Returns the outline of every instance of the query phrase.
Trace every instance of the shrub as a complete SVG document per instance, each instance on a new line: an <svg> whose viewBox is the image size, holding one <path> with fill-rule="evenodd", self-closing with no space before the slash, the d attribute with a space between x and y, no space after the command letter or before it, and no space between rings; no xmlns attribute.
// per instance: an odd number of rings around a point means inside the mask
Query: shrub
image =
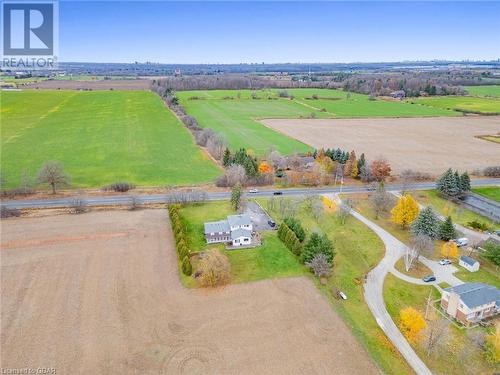
<svg viewBox="0 0 500 375"><path fill-rule="evenodd" d="M103 190L106 191L125 192L135 188L136 187L132 184L128 182L116 182L109 185L103 187Z"/></svg>
<svg viewBox="0 0 500 375"><path fill-rule="evenodd" d="M489 229L488 225L486 223L482 223L477 220L474 220L469 222L468 221L467 225L472 228L478 230L485 231Z"/></svg>
<svg viewBox="0 0 500 375"><path fill-rule="evenodd" d="M500 177L500 166L491 166L486 168L485 168L483 172L484 175L490 177Z"/></svg>
<svg viewBox="0 0 500 375"><path fill-rule="evenodd" d="M17 217L21 216L21 211L15 208L8 208L3 206L1 207L0 216L2 218Z"/></svg>
<svg viewBox="0 0 500 375"><path fill-rule="evenodd" d="M87 210L87 203L84 199L78 198L76 198L72 200L70 204L70 213L77 214L85 213Z"/></svg>
<svg viewBox="0 0 500 375"><path fill-rule="evenodd" d="M198 278L200 285L207 287L213 287L227 284L230 280L231 270L231 266L228 258L217 249L210 249L205 253L204 257L200 260L197 272L201 272Z"/></svg>
<svg viewBox="0 0 500 375"><path fill-rule="evenodd" d="M188 256L184 256L182 263L182 271L185 275L190 276L191 276L192 272L192 266L190 260Z"/></svg>

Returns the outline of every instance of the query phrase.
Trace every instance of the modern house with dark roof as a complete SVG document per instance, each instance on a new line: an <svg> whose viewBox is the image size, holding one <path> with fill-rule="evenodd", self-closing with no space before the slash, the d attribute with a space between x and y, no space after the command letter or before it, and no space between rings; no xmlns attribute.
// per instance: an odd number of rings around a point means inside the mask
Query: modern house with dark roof
<svg viewBox="0 0 500 375"><path fill-rule="evenodd" d="M242 214L240 215L228 215L227 220L223 220L214 222L208 222L204 224L204 232L207 243L231 243L232 246L241 246L250 245L252 242L252 238L253 224L249 215Z"/></svg>
<svg viewBox="0 0 500 375"><path fill-rule="evenodd" d="M492 317L500 313L500 290L493 286L483 283L474 282L470 283L465 283L454 287L450 287L443 290L441 298L441 306L446 313L460 322L465 325L469 325L475 323L484 319Z"/></svg>
<svg viewBox="0 0 500 375"><path fill-rule="evenodd" d="M480 264L478 261L468 256L461 256L459 259L459 265L471 272L475 272L479 270Z"/></svg>

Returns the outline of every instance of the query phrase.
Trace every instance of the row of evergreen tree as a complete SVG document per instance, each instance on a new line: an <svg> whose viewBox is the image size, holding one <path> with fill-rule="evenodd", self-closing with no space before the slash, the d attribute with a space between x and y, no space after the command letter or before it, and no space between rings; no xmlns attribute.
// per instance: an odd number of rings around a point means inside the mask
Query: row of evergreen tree
<svg viewBox="0 0 500 375"><path fill-rule="evenodd" d="M173 231L176 244L176 247L179 259L182 261L182 272L189 277L192 273L192 266L189 257L190 254L187 243L187 238L185 228L179 213L179 205L170 205L168 209Z"/></svg>
<svg viewBox="0 0 500 375"><path fill-rule="evenodd" d="M470 178L467 172L464 172L461 176L457 171L453 171L450 167L436 182L436 189L440 192L450 197L456 197L458 198L464 196L471 188L470 182Z"/></svg>
<svg viewBox="0 0 500 375"><path fill-rule="evenodd" d="M446 241L456 238L457 234L450 216L449 216L443 221L440 220L438 216L434 211L431 206L428 206L421 211L411 225L411 231L413 235L424 235L429 237L432 239L440 239Z"/></svg>
<svg viewBox="0 0 500 375"><path fill-rule="evenodd" d="M300 241L292 229L284 222L282 222L279 227L278 232L278 237L293 254L300 256L302 251L302 245Z"/></svg>
<svg viewBox="0 0 500 375"><path fill-rule="evenodd" d="M286 218L280 225L278 231L278 237L295 255L299 256L301 261L304 263L310 263L316 256L320 254L324 255L329 267L331 268L335 254L333 242L324 234L321 234L316 232L312 233L306 241L306 233L298 219L294 218Z"/></svg>
<svg viewBox="0 0 500 375"><path fill-rule="evenodd" d="M257 159L253 157L248 154L245 148L241 148L233 155L230 150L226 147L223 157L223 166L227 168L228 167L233 164L241 165L245 170L247 177L255 177L259 174Z"/></svg>
<svg viewBox="0 0 500 375"><path fill-rule="evenodd" d="M345 150L341 150L340 148L335 149L331 149L329 148L325 150L324 151L325 155L327 156L334 161L336 161L342 164L345 164L349 158L349 152ZM318 155L319 150L315 150L312 156L316 159Z"/></svg>

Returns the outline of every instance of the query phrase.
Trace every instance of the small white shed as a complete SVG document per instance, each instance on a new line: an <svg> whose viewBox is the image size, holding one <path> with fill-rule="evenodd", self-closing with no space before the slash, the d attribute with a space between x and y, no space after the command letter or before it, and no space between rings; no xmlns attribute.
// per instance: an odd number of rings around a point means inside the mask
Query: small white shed
<svg viewBox="0 0 500 375"><path fill-rule="evenodd" d="M479 270L480 265L478 261L468 256L461 256L459 260L459 265L471 272L475 272Z"/></svg>

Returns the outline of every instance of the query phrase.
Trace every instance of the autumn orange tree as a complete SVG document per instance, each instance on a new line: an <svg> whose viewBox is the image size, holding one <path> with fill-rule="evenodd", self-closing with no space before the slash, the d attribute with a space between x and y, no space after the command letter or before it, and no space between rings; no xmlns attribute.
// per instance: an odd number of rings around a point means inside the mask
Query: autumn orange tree
<svg viewBox="0 0 500 375"><path fill-rule="evenodd" d="M380 158L375 160L374 160L371 165L371 169L373 175L377 181L383 181L388 177L390 176L391 171L391 167L389 163L384 159Z"/></svg>
<svg viewBox="0 0 500 375"><path fill-rule="evenodd" d="M258 169L261 174L271 173L272 171L272 167L265 161L263 161L259 164Z"/></svg>
<svg viewBox="0 0 500 375"><path fill-rule="evenodd" d="M427 325L423 316L419 311L412 307L409 306L400 310L400 330L404 335L410 342L415 343L420 341L422 337L422 330L426 328Z"/></svg>
<svg viewBox="0 0 500 375"><path fill-rule="evenodd" d="M417 216L419 212L419 207L417 203L411 195L405 194L399 198L397 203L395 207L391 211L391 219L394 223L399 224L404 228L411 224Z"/></svg>
<svg viewBox="0 0 500 375"><path fill-rule="evenodd" d="M458 248L456 243L452 241L447 241L449 242L444 243L441 249L441 254L446 258L457 258L458 256Z"/></svg>

